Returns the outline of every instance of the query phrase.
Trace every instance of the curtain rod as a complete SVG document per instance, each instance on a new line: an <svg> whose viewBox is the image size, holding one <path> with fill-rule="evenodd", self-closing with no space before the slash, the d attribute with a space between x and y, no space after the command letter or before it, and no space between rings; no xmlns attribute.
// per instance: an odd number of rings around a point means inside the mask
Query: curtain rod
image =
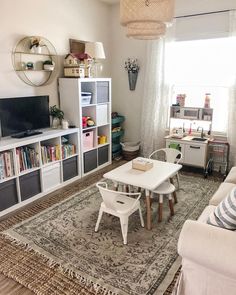
<svg viewBox="0 0 236 295"><path fill-rule="evenodd" d="M205 15L214 14L228 12L233 10L218 10L220 11L215 11L203 13L194 14L179 16L175 17L176 19L180 18L191 17Z"/></svg>

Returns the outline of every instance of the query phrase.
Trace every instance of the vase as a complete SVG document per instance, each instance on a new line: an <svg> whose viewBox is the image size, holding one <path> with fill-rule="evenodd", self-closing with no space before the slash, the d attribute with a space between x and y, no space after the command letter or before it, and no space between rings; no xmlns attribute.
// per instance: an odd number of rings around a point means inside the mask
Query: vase
<svg viewBox="0 0 236 295"><path fill-rule="evenodd" d="M135 90L137 80L138 74L138 72L128 72L129 85L129 89L132 91Z"/></svg>
<svg viewBox="0 0 236 295"><path fill-rule="evenodd" d="M55 117L52 117L52 126L50 126L54 129L57 129L59 126L60 122L59 118Z"/></svg>

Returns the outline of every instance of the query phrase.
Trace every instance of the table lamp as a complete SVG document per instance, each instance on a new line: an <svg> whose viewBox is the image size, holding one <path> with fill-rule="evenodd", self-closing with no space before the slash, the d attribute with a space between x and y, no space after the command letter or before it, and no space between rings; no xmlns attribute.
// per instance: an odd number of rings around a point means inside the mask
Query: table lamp
<svg viewBox="0 0 236 295"><path fill-rule="evenodd" d="M89 55L93 60L92 69L93 74L91 75L94 77L96 77L101 73L102 69L102 64L97 60L104 59L105 59L105 54L102 42L87 42L85 45L85 53Z"/></svg>

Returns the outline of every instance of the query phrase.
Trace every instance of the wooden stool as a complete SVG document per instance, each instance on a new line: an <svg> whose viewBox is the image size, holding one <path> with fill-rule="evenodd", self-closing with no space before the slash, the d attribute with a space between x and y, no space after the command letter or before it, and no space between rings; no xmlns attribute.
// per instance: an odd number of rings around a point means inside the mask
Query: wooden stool
<svg viewBox="0 0 236 295"><path fill-rule="evenodd" d="M163 202L163 196L168 196L170 212L172 217L174 214L174 208L172 200L173 196L174 197L173 193L175 192L175 186L169 182L167 181L166 181L156 188L153 192L159 195L159 199L158 216L158 222L161 222L162 220Z"/></svg>

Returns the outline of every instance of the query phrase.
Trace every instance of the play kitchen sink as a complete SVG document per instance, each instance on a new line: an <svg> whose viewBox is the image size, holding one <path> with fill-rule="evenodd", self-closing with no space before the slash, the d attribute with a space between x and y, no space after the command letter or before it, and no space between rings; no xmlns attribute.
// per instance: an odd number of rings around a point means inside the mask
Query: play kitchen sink
<svg viewBox="0 0 236 295"><path fill-rule="evenodd" d="M202 142L207 140L207 138L195 137L194 138L190 139L194 141L198 141Z"/></svg>

